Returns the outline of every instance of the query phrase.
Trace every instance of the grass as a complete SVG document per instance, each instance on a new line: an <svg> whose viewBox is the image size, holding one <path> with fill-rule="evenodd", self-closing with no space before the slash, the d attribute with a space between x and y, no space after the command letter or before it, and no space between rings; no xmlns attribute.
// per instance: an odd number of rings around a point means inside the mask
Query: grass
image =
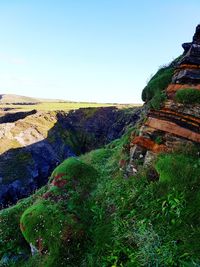
<svg viewBox="0 0 200 267"><path fill-rule="evenodd" d="M143 90L142 93L142 100L147 103L148 103L150 107L156 110L160 109L163 103L166 99L166 97L165 90L170 83L172 79L174 73L175 67L176 64L181 57L181 56L174 60L169 64L160 68L157 72L150 80Z"/></svg>
<svg viewBox="0 0 200 267"><path fill-rule="evenodd" d="M133 107L141 106L138 104L118 104L94 103L74 102L44 102L40 103L32 105L18 105L8 104L10 105L4 104L0 104L0 108L11 108L15 110L13 111L29 111L35 109L41 111L55 111L59 110L68 111L81 108L94 107L102 107L117 106L118 108Z"/></svg>
<svg viewBox="0 0 200 267"><path fill-rule="evenodd" d="M147 102L151 100L157 95L166 89L166 88L171 81L173 75L174 69L174 67L170 65L169 66L163 67L160 69L158 71L151 79L148 83L146 87L143 89L142 96L143 101Z"/></svg>
<svg viewBox="0 0 200 267"><path fill-rule="evenodd" d="M175 99L176 101L183 104L200 104L200 91L196 89L192 88L187 88L179 90L176 92Z"/></svg>
<svg viewBox="0 0 200 267"><path fill-rule="evenodd" d="M30 197L31 201L18 212L18 204L11 209L15 215L12 220L12 212L9 216L9 222L13 227L1 224L1 228L5 235L4 242L0 243L0 251L4 254L8 253L10 245L14 254L23 249L27 248L23 235L28 242L33 244L40 250L40 254L20 262L16 262L13 266L29 267L34 266L42 267L75 266L86 267L123 267L146 266L199 266L200 262L199 234L200 216L199 206L200 202L200 163L198 154L200 149L197 145L181 148L170 154L161 154L150 167L158 173L159 180L152 182L149 173L149 167L140 167L139 171L135 177L124 178L124 171L119 166L120 159L127 157L129 151L127 147L130 141L130 134L134 129L130 129L123 137L100 149L92 151L78 158L71 158L65 161L54 170L50 179L49 184L40 195ZM15 244L8 239L6 246L3 245L9 236L16 236ZM10 209L1 211L1 216L5 216ZM21 220L22 235L17 226Z"/></svg>
<svg viewBox="0 0 200 267"><path fill-rule="evenodd" d="M116 167L120 157L119 152L125 143L121 140L116 143L114 148L95 151L84 156L86 161L103 172L103 176L99 182L95 191L92 210L94 214L94 222L92 230L93 242L86 254L89 266L188 266L197 266L199 262L199 250L198 241L200 237L198 228L199 222L199 214L198 210L199 200L199 179L200 175L199 166L198 149L188 151L181 150L175 153L162 155L158 158L157 162L151 167L156 168L160 177L159 181L155 182L150 182L148 174L148 169L141 169L137 176L126 180ZM194 245L192 240L196 240ZM94 264L97 260L98 264Z"/></svg>
<svg viewBox="0 0 200 267"><path fill-rule="evenodd" d="M149 103L151 108L155 109L153 110L158 110L160 109L162 104L167 98L166 94L164 93L166 92L162 92L158 91L150 101Z"/></svg>

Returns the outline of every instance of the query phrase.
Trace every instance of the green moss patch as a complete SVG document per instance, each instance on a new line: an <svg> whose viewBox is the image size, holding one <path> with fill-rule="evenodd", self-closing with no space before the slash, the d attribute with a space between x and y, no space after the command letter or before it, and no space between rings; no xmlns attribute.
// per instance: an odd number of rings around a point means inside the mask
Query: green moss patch
<svg viewBox="0 0 200 267"><path fill-rule="evenodd" d="M67 213L67 211L64 211L62 205L46 200L42 200L37 202L32 206L25 211L22 216L20 221L21 223L21 229L24 236L28 243L32 244L42 253L47 253L56 254L57 250L63 245L70 244L71 239L76 237L77 238L82 235L82 231L81 222L78 222L78 220L74 214Z"/></svg>
<svg viewBox="0 0 200 267"><path fill-rule="evenodd" d="M84 245L84 239L87 235L87 228L91 223L91 212L89 208L90 196L92 190L96 184L98 173L93 167L75 158L68 158L54 170L50 179L48 189L42 197L37 199L34 204L24 211L21 217L20 222L21 230L23 235L29 244L31 244L37 248L40 254L44 255L45 266L61 266L69 260L73 262L75 254L80 254L80 250ZM55 260L62 255L64 256L59 261Z"/></svg>
<svg viewBox="0 0 200 267"><path fill-rule="evenodd" d="M96 181L98 174L94 168L78 159L73 157L66 160L57 167L53 172L50 180L51 180L54 185L55 186L59 187L59 180L66 180L66 184L65 182L63 186L70 190L74 189L75 191L80 193L86 190L86 191L90 192L96 182Z"/></svg>
<svg viewBox="0 0 200 267"><path fill-rule="evenodd" d="M30 197L20 201L14 206L0 211L0 257L7 253L17 253L25 251L29 251L29 247L22 234L19 227L20 223L20 218L23 213L27 208L33 204L34 200L44 193L46 189L44 186L42 189L38 190L38 192L34 195Z"/></svg>

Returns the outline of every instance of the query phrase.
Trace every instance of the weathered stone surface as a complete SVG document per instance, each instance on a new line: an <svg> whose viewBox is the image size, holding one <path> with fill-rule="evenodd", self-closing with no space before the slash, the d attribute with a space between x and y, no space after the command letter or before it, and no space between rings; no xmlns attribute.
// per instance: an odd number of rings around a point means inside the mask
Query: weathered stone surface
<svg viewBox="0 0 200 267"><path fill-rule="evenodd" d="M172 83L178 83L182 84L187 83L195 84L199 84L200 80L200 70L198 69L184 69L186 70L181 70L176 74L173 76ZM197 64L200 64L200 59L199 57L199 63Z"/></svg>
<svg viewBox="0 0 200 267"><path fill-rule="evenodd" d="M184 55L179 62L178 66L172 79L172 83L177 84L191 84L195 85L200 83L200 72L199 68L200 64L200 25L196 26L196 31L193 37L193 41L190 43L185 43L182 45L184 49Z"/></svg>
<svg viewBox="0 0 200 267"><path fill-rule="evenodd" d="M182 46L184 50L184 53L187 53L189 50L192 44L192 42L186 42L188 43L183 43Z"/></svg>
<svg viewBox="0 0 200 267"><path fill-rule="evenodd" d="M150 139L140 136L139 136L135 138L134 139L131 144L133 145L137 145L141 146L146 149L154 152L157 153L163 152L167 150L166 146L165 145L161 145L157 144L153 141Z"/></svg>
<svg viewBox="0 0 200 267"><path fill-rule="evenodd" d="M200 55L199 57L200 51L200 44L198 44L192 43L189 49L185 55L180 61L179 64L188 64L193 65L191 64L198 65L199 65L200 59Z"/></svg>
<svg viewBox="0 0 200 267"><path fill-rule="evenodd" d="M176 110L174 111L170 109L164 108L158 111L157 110L149 112L149 117L151 117L173 122L178 125L185 128L189 129L197 133L199 133L200 131L200 118L197 117L192 115L193 116L179 112Z"/></svg>
<svg viewBox="0 0 200 267"><path fill-rule="evenodd" d="M169 85L166 89L166 91L168 98L173 99L175 94L178 90L184 89L191 88L195 89L200 90L200 84L174 84L173 83Z"/></svg>
<svg viewBox="0 0 200 267"><path fill-rule="evenodd" d="M200 134L179 126L176 124L172 122L149 117L146 123L146 125L155 129L158 129L162 131L171 133L182 137L193 141L195 142L199 142L200 144Z"/></svg>
<svg viewBox="0 0 200 267"><path fill-rule="evenodd" d="M196 118L200 118L200 105L187 105L179 103L176 102L171 99L169 99L165 102L164 109L170 109L172 111L192 116Z"/></svg>
<svg viewBox="0 0 200 267"><path fill-rule="evenodd" d="M193 43L198 44L200 44L200 24L198 25L197 25L195 33L193 37Z"/></svg>
<svg viewBox="0 0 200 267"><path fill-rule="evenodd" d="M192 42L190 42L182 44L182 46L184 50L185 53L187 53L191 47L192 44L196 44L199 45L200 43L200 25L197 25L195 33L193 37L193 38Z"/></svg>

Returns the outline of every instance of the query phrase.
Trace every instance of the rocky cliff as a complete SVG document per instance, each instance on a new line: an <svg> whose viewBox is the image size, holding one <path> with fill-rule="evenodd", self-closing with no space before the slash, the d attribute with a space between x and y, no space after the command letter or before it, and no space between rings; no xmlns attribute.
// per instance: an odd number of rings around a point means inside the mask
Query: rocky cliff
<svg viewBox="0 0 200 267"><path fill-rule="evenodd" d="M184 146L190 143L200 143L200 103L199 99L200 95L200 25L198 25L192 42L183 44L184 52L182 56L174 63L165 69L165 73L170 67L173 72L170 83L168 79L166 86L161 89L161 93L165 96L162 103L160 103L160 107L157 109L150 107L146 120L140 130L138 136L133 134L131 145L132 146L131 153L131 164L135 169L134 162L138 157L143 158L143 162L148 163L151 159L155 158L156 154L163 152L172 151L180 145ZM145 91L145 95L149 93Z"/></svg>

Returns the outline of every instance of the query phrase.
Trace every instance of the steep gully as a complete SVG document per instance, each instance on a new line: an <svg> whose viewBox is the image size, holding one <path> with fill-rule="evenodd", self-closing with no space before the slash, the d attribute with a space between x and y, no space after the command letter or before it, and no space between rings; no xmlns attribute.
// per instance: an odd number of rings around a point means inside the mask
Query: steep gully
<svg viewBox="0 0 200 267"><path fill-rule="evenodd" d="M118 109L114 107L107 107L105 108L89 108L72 111L67 114L64 112L51 113L33 112L33 114L27 114L21 119L13 114L13 123L9 122L0 124L0 135L1 151L3 151L0 156L0 204L2 208L15 203L20 199L28 196L47 182L48 178L55 167L65 159L71 156L75 156L103 146L113 140L118 138L124 133L125 129L129 124L134 125L140 116L140 108L126 109ZM15 148L8 147L13 143Z"/></svg>

